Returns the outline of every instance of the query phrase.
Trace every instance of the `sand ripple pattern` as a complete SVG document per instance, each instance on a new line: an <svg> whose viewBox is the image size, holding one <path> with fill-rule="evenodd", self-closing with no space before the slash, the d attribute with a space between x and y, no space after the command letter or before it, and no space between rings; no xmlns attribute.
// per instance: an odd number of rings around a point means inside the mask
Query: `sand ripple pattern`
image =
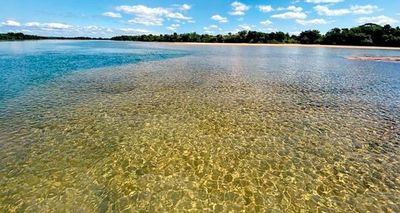
<svg viewBox="0 0 400 213"><path fill-rule="evenodd" d="M66 76L11 101L1 108L0 127L0 208L1 212L183 212L362 212L400 212L400 111L397 94L390 89L381 88L372 75L351 69L355 61L345 62L348 70L336 73L342 65L328 64L317 69L310 64L308 69L296 70L305 60L301 58L291 58L295 64L288 65L278 59L243 55L237 46L225 55L213 50L209 53L121 67L95 70ZM336 72L320 72L330 69Z"/></svg>

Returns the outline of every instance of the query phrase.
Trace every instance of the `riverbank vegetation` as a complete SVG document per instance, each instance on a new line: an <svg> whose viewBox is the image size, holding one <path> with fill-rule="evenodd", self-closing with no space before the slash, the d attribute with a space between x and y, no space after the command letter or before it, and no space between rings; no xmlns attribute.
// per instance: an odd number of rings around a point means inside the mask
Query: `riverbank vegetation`
<svg viewBox="0 0 400 213"><path fill-rule="evenodd" d="M0 41L12 41L31 40L37 40L48 39L67 40L103 40L103 38L99 38L81 37L48 37L44 36L28 35L21 33L15 33L11 32L11 33L0 34Z"/></svg>
<svg viewBox="0 0 400 213"><path fill-rule="evenodd" d="M7 33L5 34L0 34L0 40L8 40L6 41L13 40L34 40L45 39L45 37L38 36L34 35L26 35L22 33Z"/></svg>
<svg viewBox="0 0 400 213"><path fill-rule="evenodd" d="M119 36L111 38L112 40L135 41L144 41L151 42L155 41L160 42L193 42L216 43L290 43L313 44L344 45L382 46L391 46L400 47L400 28L398 27L394 28L389 25L382 26L374 24L366 24L361 26L355 27L350 29L346 28L341 29L335 28L323 35L317 30L310 30L301 32L299 35L289 35L288 33L280 32L274 32L268 33L253 31L241 31L235 34L229 33L225 35L215 35L191 33L177 34L178 33L170 34L150 35Z"/></svg>
<svg viewBox="0 0 400 213"><path fill-rule="evenodd" d="M220 34L216 35L191 33L176 34L178 33L154 35L152 34L142 35L125 35L113 37L110 40L123 41L134 41L157 42L191 42L214 43L267 43L272 44L289 43L312 44L341 45L377 46L400 47L400 27L393 27L389 25L382 26L375 24L367 24L352 28L335 28L322 35L318 30L309 30L301 32L299 35L292 35L282 32L275 32L267 33L255 31L241 31L237 33L229 33L224 35ZM27 35L20 33L8 33L6 34L0 34L0 40L26 40L49 39L66 39L89 40L95 39L99 40L104 38L74 37L45 37L41 36Z"/></svg>

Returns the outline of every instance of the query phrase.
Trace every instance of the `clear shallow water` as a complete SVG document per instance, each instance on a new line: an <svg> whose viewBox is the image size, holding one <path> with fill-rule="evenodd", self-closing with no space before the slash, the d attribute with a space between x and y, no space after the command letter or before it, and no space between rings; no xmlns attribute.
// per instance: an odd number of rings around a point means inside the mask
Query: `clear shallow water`
<svg viewBox="0 0 400 213"><path fill-rule="evenodd" d="M108 68L88 70L58 77L7 101L0 110L0 209L7 211L74 211L97 212L128 211L224 211L237 210L277 212L319 211L332 212L398 212L400 200L400 71L400 63L348 61L345 57L351 55L395 55L399 52L389 51L294 48L188 46L161 44L139 44L144 48L160 47L190 54L182 57Z"/></svg>
<svg viewBox="0 0 400 213"><path fill-rule="evenodd" d="M29 41L25 42L0 42L0 82L0 101L8 98L12 98L23 92L31 87L40 85L60 76L76 71L94 68L118 65L176 57L186 54L181 52L165 50L144 48L131 43L103 41Z"/></svg>

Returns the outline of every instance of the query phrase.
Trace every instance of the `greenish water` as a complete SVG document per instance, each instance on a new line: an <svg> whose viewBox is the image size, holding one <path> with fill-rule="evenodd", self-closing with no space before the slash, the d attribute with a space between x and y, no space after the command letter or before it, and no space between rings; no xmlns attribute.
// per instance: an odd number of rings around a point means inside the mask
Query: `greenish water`
<svg viewBox="0 0 400 213"><path fill-rule="evenodd" d="M32 87L39 86L51 80L69 73L93 68L122 65L124 64L158 60L177 57L188 54L184 52L155 48L148 48L131 43L104 41L63 41L52 40L48 41L5 42L0 42L0 103L5 100L15 97Z"/></svg>
<svg viewBox="0 0 400 213"><path fill-rule="evenodd" d="M346 55L395 55L399 52L389 51L312 48L291 48L212 46L190 46L142 43L135 46L150 50L156 48L184 54L176 57L81 71L60 75L4 101L0 110L0 212L138 212L192 211L219 212L238 211L261 212L400 212L400 63L392 63L345 60Z"/></svg>

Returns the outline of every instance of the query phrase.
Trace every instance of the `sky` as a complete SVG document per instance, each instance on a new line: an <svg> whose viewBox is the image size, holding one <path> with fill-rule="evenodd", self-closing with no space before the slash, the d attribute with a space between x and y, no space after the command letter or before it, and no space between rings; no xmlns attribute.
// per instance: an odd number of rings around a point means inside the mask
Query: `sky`
<svg viewBox="0 0 400 213"><path fill-rule="evenodd" d="M347 28L371 22L383 25L388 24L399 27L400 21L400 0L237 0L101 0L0 0L0 32L22 32L26 34L31 34L47 36L76 36L109 37L120 35L124 35L197 32L198 33L219 34L234 33L241 30L253 30L266 32L279 31L296 34L304 30L315 29L325 32L334 27Z"/></svg>

